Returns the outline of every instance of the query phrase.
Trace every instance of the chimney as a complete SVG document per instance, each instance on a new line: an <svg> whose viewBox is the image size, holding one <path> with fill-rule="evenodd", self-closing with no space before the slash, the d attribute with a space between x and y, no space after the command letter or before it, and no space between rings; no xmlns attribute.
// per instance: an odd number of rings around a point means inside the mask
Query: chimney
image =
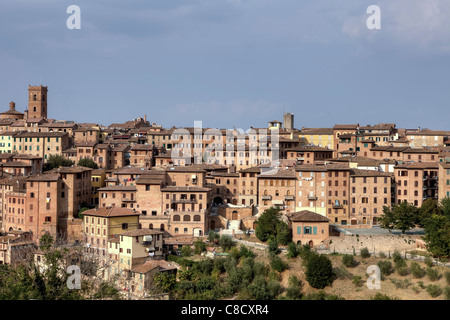
<svg viewBox="0 0 450 320"><path fill-rule="evenodd" d="M11 111L15 111L15 103L11 101L9 105L9 110Z"/></svg>

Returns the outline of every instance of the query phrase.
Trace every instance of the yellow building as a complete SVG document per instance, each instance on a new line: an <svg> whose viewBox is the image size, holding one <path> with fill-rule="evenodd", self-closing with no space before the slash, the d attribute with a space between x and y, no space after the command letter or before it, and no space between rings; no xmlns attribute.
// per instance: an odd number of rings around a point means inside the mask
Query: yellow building
<svg viewBox="0 0 450 320"><path fill-rule="evenodd" d="M83 228L85 242L89 252L106 255L108 244L108 239L126 232L132 230L138 229L139 225L139 213L127 208L109 207L104 208L92 209L83 212L84 219Z"/></svg>
<svg viewBox="0 0 450 320"><path fill-rule="evenodd" d="M23 153L39 156L46 160L50 155L55 154L61 154L63 150L67 149L69 145L69 139L67 133L59 132L19 132L12 136L12 152Z"/></svg>
<svg viewBox="0 0 450 320"><path fill-rule="evenodd" d="M299 138L302 145L313 145L330 149L332 150L334 147L334 141L333 128L302 128L302 130L299 134Z"/></svg>
<svg viewBox="0 0 450 320"><path fill-rule="evenodd" d="M12 135L15 133L9 132L3 132L5 133L0 133L0 153L12 153Z"/></svg>
<svg viewBox="0 0 450 320"><path fill-rule="evenodd" d="M98 189L101 188L106 187L106 174L105 170L99 169L95 169L97 170L92 170L91 175L91 204L96 205L98 206L99 202L99 194Z"/></svg>

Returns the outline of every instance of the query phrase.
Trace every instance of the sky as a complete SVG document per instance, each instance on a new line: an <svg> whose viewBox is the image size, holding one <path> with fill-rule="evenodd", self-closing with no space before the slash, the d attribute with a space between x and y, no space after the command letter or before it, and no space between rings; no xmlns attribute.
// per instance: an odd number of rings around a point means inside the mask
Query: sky
<svg viewBox="0 0 450 320"><path fill-rule="evenodd" d="M88 0L0 0L0 110L7 110L10 101L15 101L17 110L23 112L27 107L28 85L48 85L48 118L81 122L94 122L105 125L129 120L146 115L148 120L167 127L192 127L195 121L203 121L203 127L234 128L266 127L269 120L282 120L284 111L295 114L294 127L331 127L335 124L358 124L396 123L398 127L450 130L448 118L450 95L450 1L446 0L301 0ZM69 5L78 5L81 11L81 30L69 30L66 25ZM366 9L371 5L379 5L381 12L381 30L369 30L365 22L370 16Z"/></svg>

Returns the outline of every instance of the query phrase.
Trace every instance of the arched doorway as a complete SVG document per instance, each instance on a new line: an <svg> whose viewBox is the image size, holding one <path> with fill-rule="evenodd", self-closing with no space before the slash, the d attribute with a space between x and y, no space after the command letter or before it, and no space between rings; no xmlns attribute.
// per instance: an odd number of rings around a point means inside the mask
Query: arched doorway
<svg viewBox="0 0 450 320"><path fill-rule="evenodd" d="M310 240L308 244L310 248L313 248L314 245L312 240Z"/></svg>
<svg viewBox="0 0 450 320"><path fill-rule="evenodd" d="M301 240L298 240L297 243L297 245L301 245L302 244Z"/></svg>
<svg viewBox="0 0 450 320"><path fill-rule="evenodd" d="M373 225L377 225L377 217L373 217Z"/></svg>
<svg viewBox="0 0 450 320"><path fill-rule="evenodd" d="M237 199L233 199L232 202L233 205L237 205Z"/></svg>
<svg viewBox="0 0 450 320"><path fill-rule="evenodd" d="M210 224L210 228L211 230L215 230L215 220L211 220Z"/></svg>
<svg viewBox="0 0 450 320"><path fill-rule="evenodd" d="M367 224L367 220L366 217L363 217L362 222L363 224Z"/></svg>
<svg viewBox="0 0 450 320"><path fill-rule="evenodd" d="M232 214L232 220L238 220L238 212L237 211L233 211Z"/></svg>
<svg viewBox="0 0 450 320"><path fill-rule="evenodd" d="M215 197L213 201L215 204L223 204L223 199L220 197Z"/></svg>

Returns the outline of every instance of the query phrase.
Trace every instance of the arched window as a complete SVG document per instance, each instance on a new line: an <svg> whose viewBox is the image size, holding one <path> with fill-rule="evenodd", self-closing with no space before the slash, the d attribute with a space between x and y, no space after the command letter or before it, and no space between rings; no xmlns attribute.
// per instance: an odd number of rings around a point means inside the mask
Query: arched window
<svg viewBox="0 0 450 320"><path fill-rule="evenodd" d="M153 230L151 229L153 229L153 224L149 224L149 229Z"/></svg>
<svg viewBox="0 0 450 320"><path fill-rule="evenodd" d="M200 215L195 215L193 218L194 221L201 221L201 219Z"/></svg>
<svg viewBox="0 0 450 320"><path fill-rule="evenodd" d="M279 196L279 190L276 190L275 195L278 196Z"/></svg>
<svg viewBox="0 0 450 320"><path fill-rule="evenodd" d="M184 221L188 222L192 220L191 219L189 215L184 215L183 220Z"/></svg>
<svg viewBox="0 0 450 320"><path fill-rule="evenodd" d="M161 224L160 227L160 231L164 231L164 224Z"/></svg>
<svg viewBox="0 0 450 320"><path fill-rule="evenodd" d="M287 190L287 191L286 195L289 196L290 194L290 190Z"/></svg>
<svg viewBox="0 0 450 320"><path fill-rule="evenodd" d="M268 191L266 190L264 190L264 196L267 196L268 195Z"/></svg>
<svg viewBox="0 0 450 320"><path fill-rule="evenodd" d="M174 215L173 217L173 221L180 221L180 216L178 215Z"/></svg>

